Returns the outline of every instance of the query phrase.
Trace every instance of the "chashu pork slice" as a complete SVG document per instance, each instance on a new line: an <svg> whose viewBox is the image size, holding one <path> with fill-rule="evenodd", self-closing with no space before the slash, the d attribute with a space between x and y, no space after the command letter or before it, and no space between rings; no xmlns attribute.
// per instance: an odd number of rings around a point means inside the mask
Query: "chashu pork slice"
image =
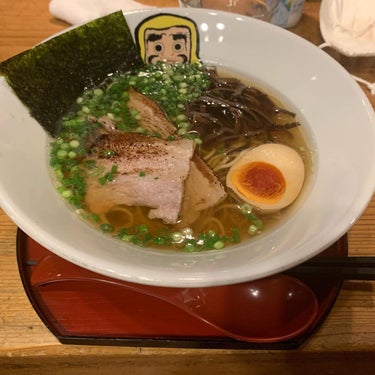
<svg viewBox="0 0 375 375"><path fill-rule="evenodd" d="M111 207L121 204L132 206L143 206L150 207L149 217L163 220L166 224L174 224L178 221L183 201L185 181L190 171L190 162L194 152L194 142L187 139L167 140L135 133L124 133L116 132L101 135L91 147L89 158L95 160L96 165L108 172L116 164L117 170L114 180L101 185L97 177L90 177L88 180L85 200L90 210L99 214L107 212Z"/></svg>
<svg viewBox="0 0 375 375"><path fill-rule="evenodd" d="M181 214L181 221L178 225L182 227L187 226L194 222L199 217L199 212L215 205L221 201L226 197L226 190L213 171L199 155L196 151L191 161L191 166L188 177L185 182L185 192Z"/></svg>
<svg viewBox="0 0 375 375"><path fill-rule="evenodd" d="M163 138L167 138L168 136L176 134L176 129L172 122L168 120L164 112L155 101L131 88L128 90L129 96L129 100L127 103L128 108L135 110L140 114L140 120L138 121L139 125L150 132L158 134Z"/></svg>
<svg viewBox="0 0 375 375"><path fill-rule="evenodd" d="M185 192L183 202L180 226L187 226L194 222L199 215L199 212L216 204L225 198L226 194L225 188L205 161L195 151L191 164L190 172L185 184ZM153 100L131 88L129 88L129 96L128 107L137 110L141 116L140 125L149 131L157 133L166 138L171 135L176 135L176 128L166 117L163 111Z"/></svg>

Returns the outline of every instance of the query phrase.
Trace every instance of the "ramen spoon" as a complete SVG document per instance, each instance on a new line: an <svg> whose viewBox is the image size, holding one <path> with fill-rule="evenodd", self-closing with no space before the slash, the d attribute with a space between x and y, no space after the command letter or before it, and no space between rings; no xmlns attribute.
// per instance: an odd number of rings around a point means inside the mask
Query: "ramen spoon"
<svg viewBox="0 0 375 375"><path fill-rule="evenodd" d="M209 325L225 336L242 341L268 343L287 340L299 335L311 327L318 313L318 302L314 293L306 284L295 278L287 275L279 274L256 280L239 284L198 288L178 288L160 287L127 282L100 275L79 267L53 255L49 255L38 262L31 276L31 285L38 286L56 282L71 281L96 281L112 283L132 291L155 298L179 308L180 310ZM150 297L150 308L153 301Z"/></svg>

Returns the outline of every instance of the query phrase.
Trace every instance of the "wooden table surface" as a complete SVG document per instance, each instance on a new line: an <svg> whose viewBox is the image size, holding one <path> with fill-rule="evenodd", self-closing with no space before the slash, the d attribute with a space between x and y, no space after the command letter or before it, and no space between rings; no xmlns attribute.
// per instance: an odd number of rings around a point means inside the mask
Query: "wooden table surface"
<svg viewBox="0 0 375 375"><path fill-rule="evenodd" d="M207 374L298 374L302 373L341 374L366 374L375 373L375 283L367 281L345 281L333 309L323 324L312 338L299 349L286 351L194 349L62 345L43 324L34 311L24 291L18 272L16 260L16 227L8 216L0 209L0 374L101 374L181 374L186 373ZM0 61L31 47L38 42L68 26L50 15L48 11L49 0L0 0ZM375 255L375 196L366 210L348 233L350 255ZM301 22L290 31L300 34L317 45L323 42L318 25L320 0L307 0ZM375 58L349 58L341 56L337 53L327 51L352 73L375 82ZM145 5L176 6L178 1L172 0L159 1L141 0ZM371 102L375 108L375 98L363 87Z"/></svg>

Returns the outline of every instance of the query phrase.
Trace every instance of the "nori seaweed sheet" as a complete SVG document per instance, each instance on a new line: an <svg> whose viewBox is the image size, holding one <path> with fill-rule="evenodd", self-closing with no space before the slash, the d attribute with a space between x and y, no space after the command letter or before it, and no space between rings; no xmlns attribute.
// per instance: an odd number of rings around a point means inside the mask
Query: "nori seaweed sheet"
<svg viewBox="0 0 375 375"><path fill-rule="evenodd" d="M92 87L99 84L112 73L128 71L143 64L139 51L134 42L129 28L123 13L119 11L68 31L0 63L0 71L21 101L27 106L31 114L50 135L54 136L58 135L60 129L62 116L70 109L85 88Z"/></svg>

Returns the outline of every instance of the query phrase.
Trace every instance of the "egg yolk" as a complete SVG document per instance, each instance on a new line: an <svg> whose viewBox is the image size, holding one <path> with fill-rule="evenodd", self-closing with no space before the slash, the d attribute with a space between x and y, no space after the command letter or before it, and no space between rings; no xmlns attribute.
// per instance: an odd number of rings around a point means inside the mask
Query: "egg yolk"
<svg viewBox="0 0 375 375"><path fill-rule="evenodd" d="M272 203L277 202L283 195L286 189L286 182L280 170L273 165L263 162L252 162L239 167L232 175L231 180L241 194L248 198L259 202Z"/></svg>

